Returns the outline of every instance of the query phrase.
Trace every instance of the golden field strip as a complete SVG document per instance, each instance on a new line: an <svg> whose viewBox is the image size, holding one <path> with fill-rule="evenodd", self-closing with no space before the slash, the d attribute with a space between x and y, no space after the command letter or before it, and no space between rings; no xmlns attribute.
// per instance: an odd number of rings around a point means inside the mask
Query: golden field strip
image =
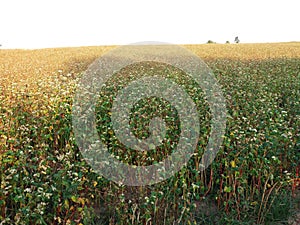
<svg viewBox="0 0 300 225"><path fill-rule="evenodd" d="M0 49L0 84L4 85L12 82L24 84L36 79L57 74L60 70L64 73L75 73L84 71L93 61L104 53L116 47L117 46L101 46L99 47L85 47L63 48L55 48L32 50L8 50ZM257 60L277 58L300 58L300 43L296 42L292 42L290 43L274 43L252 44L213 44L191 45L183 45L183 46L202 58L216 59L218 58L242 60Z"/></svg>

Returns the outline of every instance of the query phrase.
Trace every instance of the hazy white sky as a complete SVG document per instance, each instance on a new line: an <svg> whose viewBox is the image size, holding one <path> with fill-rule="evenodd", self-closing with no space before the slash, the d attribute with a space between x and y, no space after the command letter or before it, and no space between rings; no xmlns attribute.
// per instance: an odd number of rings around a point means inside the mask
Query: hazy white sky
<svg viewBox="0 0 300 225"><path fill-rule="evenodd" d="M240 37L241 42L268 42L291 41L300 41L300 0L294 0L205 0L187 0L183 1L155 0L148 1L138 0L44 0L0 0L0 43L3 48L36 48L72 46L119 44L126 44L143 41L160 41L172 43L205 43L210 39L219 43L233 42L236 35Z"/></svg>

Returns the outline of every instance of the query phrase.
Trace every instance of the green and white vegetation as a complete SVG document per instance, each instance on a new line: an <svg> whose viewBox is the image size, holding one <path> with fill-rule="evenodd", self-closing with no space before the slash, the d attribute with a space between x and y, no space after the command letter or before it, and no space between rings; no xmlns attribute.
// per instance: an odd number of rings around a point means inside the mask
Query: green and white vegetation
<svg viewBox="0 0 300 225"><path fill-rule="evenodd" d="M203 172L199 172L200 159L207 142L210 129L210 116L206 101L200 89L173 68L165 67L165 73L183 86L195 101L201 113L201 136L195 153L187 165L173 177L158 184L144 187L128 187L116 184L96 174L83 159L76 145L71 122L72 102L77 83L86 67L100 56L115 47L93 47L32 50L0 50L0 224L184 224L265 224L286 223L293 212L295 200L291 194L291 187L300 159L300 43L276 43L278 44L198 45L184 46L201 57L213 71L222 88L227 105L228 116L227 127L222 147L212 165ZM175 116L166 122L169 127L169 137L162 147L147 155L128 151L120 145L109 128L109 109L113 99L104 97L99 101L100 117L98 125L100 137L110 144L111 152L128 163L150 163L161 160L169 154L176 143L179 124L171 105L158 99L147 99L135 108L137 117L132 120L132 128L137 136L147 136L147 122L157 108L164 106L160 113L167 118ZM112 95L130 79L134 79L139 74L132 73L138 68L127 68L115 76L119 86L114 86L114 81L103 91ZM148 64L149 69L162 71L162 65Z"/></svg>

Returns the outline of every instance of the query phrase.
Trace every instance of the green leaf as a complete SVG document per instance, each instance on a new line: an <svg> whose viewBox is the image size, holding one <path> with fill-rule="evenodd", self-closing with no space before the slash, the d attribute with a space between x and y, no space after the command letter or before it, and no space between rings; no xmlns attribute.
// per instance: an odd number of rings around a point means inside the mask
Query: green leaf
<svg viewBox="0 0 300 225"><path fill-rule="evenodd" d="M224 188L224 192L229 193L230 193L232 189L230 188L232 187L229 187L225 186Z"/></svg>

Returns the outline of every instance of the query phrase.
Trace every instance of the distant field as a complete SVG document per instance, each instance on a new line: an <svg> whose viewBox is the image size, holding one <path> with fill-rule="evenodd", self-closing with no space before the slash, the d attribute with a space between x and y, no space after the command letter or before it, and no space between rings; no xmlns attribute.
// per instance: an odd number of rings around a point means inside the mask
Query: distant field
<svg viewBox="0 0 300 225"><path fill-rule="evenodd" d="M44 76L50 76L57 73L58 70L63 70L64 73L76 73L84 71L91 62L104 53L116 47L117 46L99 47L62 48L52 49L28 50L0 50L0 65L1 81L18 82L29 79L30 80ZM290 43L249 44L213 44L191 45L183 45L183 47L187 48L200 57L204 59L220 59L255 60L282 58L300 58L300 42L292 42Z"/></svg>
<svg viewBox="0 0 300 225"><path fill-rule="evenodd" d="M216 158L210 167L203 172L199 172L199 163L207 142L210 130L207 103L199 87L186 85L184 75L179 76L174 68L168 68L169 76L178 80L192 97L202 114L201 133L195 154L187 165L172 178L155 185L135 188L117 185L95 173L83 159L76 144L73 131L71 114L73 98L79 78L93 61L116 46L65 48L30 50L0 50L0 224L150 224L287 224L289 219L300 207L300 200L295 197L299 187L300 159L300 42L285 43L245 44L217 44L187 45L183 46L202 58L212 70L222 89L227 105L227 125L223 144ZM99 121L99 132L107 143L112 143L111 151L133 165L140 156L137 152L126 158L127 149L117 143L115 136L103 131L111 126L107 120L112 103L110 98L103 98L99 108L106 109L97 113L108 122ZM171 121L170 136L176 139L167 139L165 147L156 156L148 155L147 162L154 159L159 160L166 156L176 140L178 122L176 118ZM126 85L127 69L117 76L118 87L114 87L114 80L107 85L106 93L115 97L115 92ZM137 136L143 136L149 115L144 117L147 121L134 120ZM143 101L139 109L149 114L154 111ZM148 64L144 66L154 67L155 72L163 71L161 65Z"/></svg>

